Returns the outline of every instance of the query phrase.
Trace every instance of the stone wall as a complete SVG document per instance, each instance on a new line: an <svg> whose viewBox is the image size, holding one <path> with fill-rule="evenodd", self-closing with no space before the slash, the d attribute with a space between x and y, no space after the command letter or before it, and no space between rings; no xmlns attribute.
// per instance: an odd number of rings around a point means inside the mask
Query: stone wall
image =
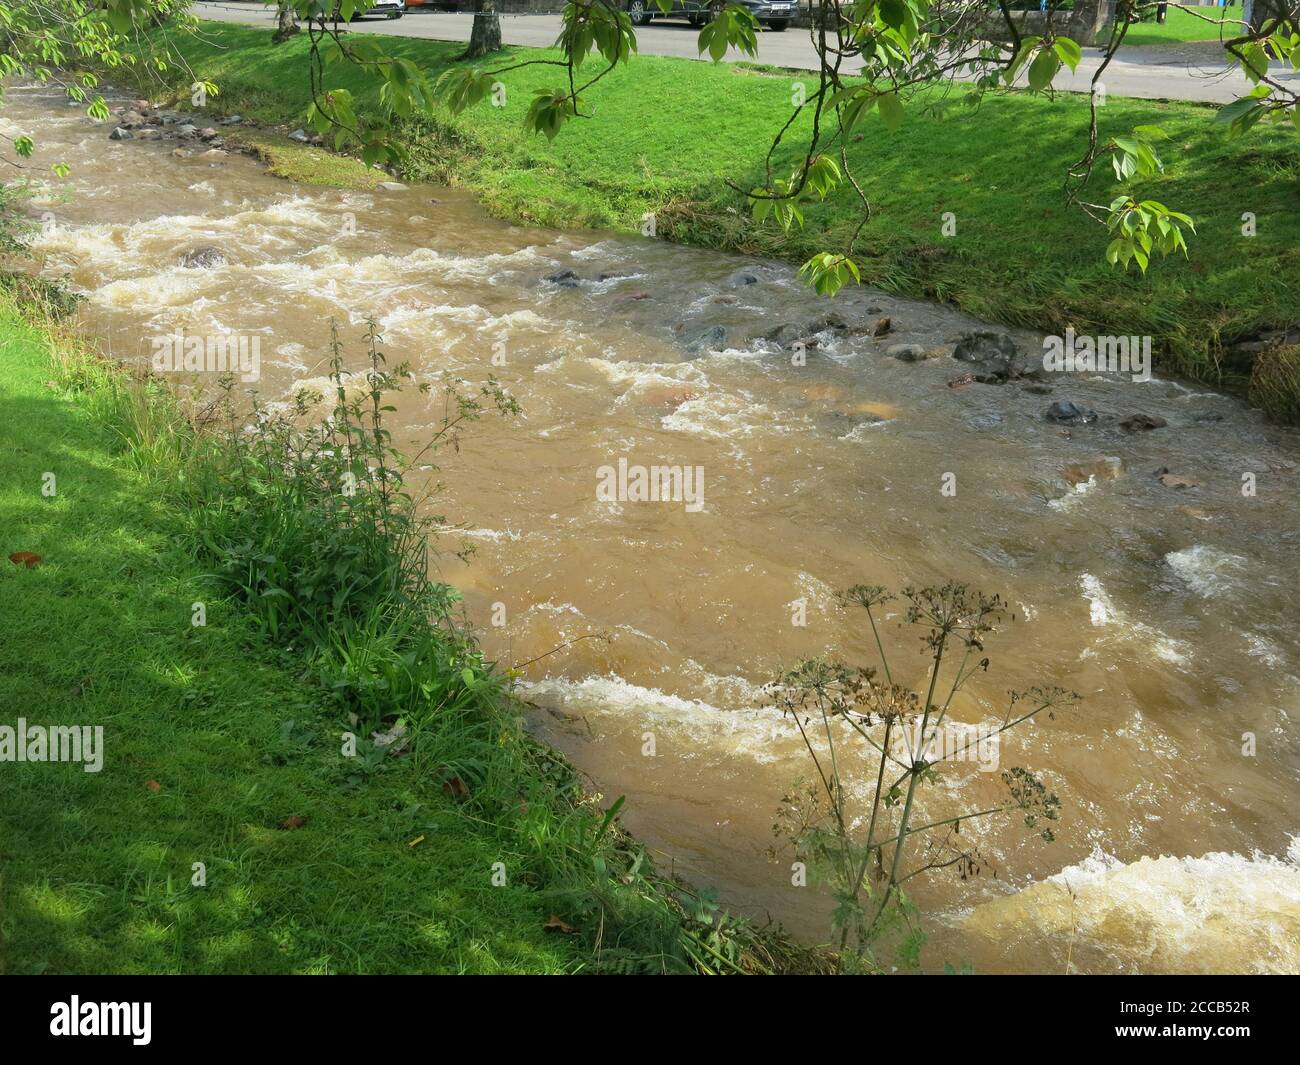
<svg viewBox="0 0 1300 1065"><path fill-rule="evenodd" d="M1052 28L1082 45L1092 45L1113 20L1114 0L1076 0L1074 8L1068 11L1045 12L1036 10L1012 11L1010 16L1023 36L1043 36L1050 20ZM998 16L990 22L989 35L990 40L1009 40L1011 36L1002 17Z"/></svg>

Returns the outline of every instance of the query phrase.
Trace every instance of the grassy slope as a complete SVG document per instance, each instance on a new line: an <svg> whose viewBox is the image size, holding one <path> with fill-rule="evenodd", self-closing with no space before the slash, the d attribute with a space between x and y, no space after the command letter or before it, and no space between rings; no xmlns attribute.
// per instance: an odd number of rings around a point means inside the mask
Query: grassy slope
<svg viewBox="0 0 1300 1065"><path fill-rule="evenodd" d="M912 295L940 299L992 320L1059 330L1072 323L1081 334L1151 334L1166 367L1214 381L1242 370L1219 365L1220 341L1300 321L1300 214L1297 210L1300 144L1293 130L1256 130L1247 141L1225 143L1207 107L1110 98L1102 113L1103 135L1157 122L1172 135L1164 151L1168 178L1140 191L1195 215L1199 226L1190 261L1161 262L1145 277L1108 267L1102 257L1108 234L1062 203L1062 176L1084 146L1087 109L1080 97L1041 98L1016 93L940 121L912 112L902 130L890 134L872 116L851 148L875 211L857 245L866 283ZM645 211L657 212L660 237L800 260L844 237L859 215L848 194L809 212L808 228L789 237L750 225L727 177L745 188L756 182L771 135L788 113L793 73L640 55L585 97L595 120L573 122L554 143L520 133L520 122L535 87L555 81L555 68L528 68L507 74L508 106L480 108L412 142L416 175L470 185L498 213L541 223L637 229ZM205 22L202 37L177 40L197 73L221 85L220 109L273 122L301 124L307 89L304 40L271 48L267 31ZM387 37L383 45L438 73L461 45ZM330 67L327 82L374 101L373 88L346 67ZM1090 198L1107 203L1116 190L1107 164L1094 175ZM1255 213L1259 235L1248 239L1240 233L1242 211ZM941 216L951 210L957 217L957 237L941 237ZM555 55L511 48L510 59Z"/></svg>
<svg viewBox="0 0 1300 1065"><path fill-rule="evenodd" d="M1168 10L1166 22L1162 25L1152 21L1143 22L1131 27L1125 37L1125 45L1166 45L1200 41L1225 39L1238 34L1240 21L1242 17L1242 5L1230 8L1199 7L1196 14L1172 7ZM1226 27L1220 27L1221 22L1229 23Z"/></svg>
<svg viewBox="0 0 1300 1065"><path fill-rule="evenodd" d="M542 931L547 914L534 891L489 885L491 863L511 859L509 845L491 827L462 818L415 767L401 762L358 787L349 782L335 732L321 706L256 640L247 619L208 596L197 568L168 541L175 524L145 480L115 457L112 440L86 413L44 383L52 374L45 339L0 298L0 710L0 723L103 724L107 754L102 772L92 775L73 765L0 763L0 972L555 972L572 968L577 960L574 942ZM4 560L16 550L36 551L47 561L31 571ZM190 603L208 599L207 627L190 626ZM192 862L207 864L207 888L190 887ZM53 500L39 493L45 470L58 476ZM286 831L275 826L291 814L308 818L305 827Z"/></svg>

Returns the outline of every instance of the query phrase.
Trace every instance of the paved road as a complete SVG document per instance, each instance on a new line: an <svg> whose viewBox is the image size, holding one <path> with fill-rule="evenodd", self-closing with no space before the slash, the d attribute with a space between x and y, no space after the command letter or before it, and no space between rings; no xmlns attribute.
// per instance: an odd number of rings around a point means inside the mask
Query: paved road
<svg viewBox="0 0 1300 1065"><path fill-rule="evenodd" d="M1248 91L1250 83L1237 71L1226 73L1214 65L1214 46L1124 48L1102 76L1107 95L1225 103ZM360 32L446 40L468 41L473 15L412 9L403 20L367 19L352 24ZM697 31L681 21L657 21L636 30L640 53L698 59ZM764 33L759 36L759 61L797 69L817 69L817 58L807 32L793 29L781 34ZM560 18L553 15L502 15L503 41L511 45L552 46L559 34ZM274 10L257 3L200 2L193 5L197 14L211 20L269 26L274 23ZM1089 49L1075 74L1063 70L1054 83L1058 89L1087 92L1099 61L1095 49ZM1300 75L1290 72L1278 75L1283 79L1300 80ZM733 51L728 59L747 58Z"/></svg>

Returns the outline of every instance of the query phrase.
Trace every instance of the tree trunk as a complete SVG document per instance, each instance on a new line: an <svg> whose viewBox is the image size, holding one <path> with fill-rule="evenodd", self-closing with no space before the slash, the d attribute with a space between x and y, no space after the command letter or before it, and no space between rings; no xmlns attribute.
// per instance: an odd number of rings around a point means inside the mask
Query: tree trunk
<svg viewBox="0 0 1300 1065"><path fill-rule="evenodd" d="M278 0L277 9L278 25L272 37L272 42L276 44L280 43L300 32L296 9L293 5L292 0Z"/></svg>
<svg viewBox="0 0 1300 1065"><path fill-rule="evenodd" d="M1244 0L1242 20L1246 22L1256 31L1260 30L1268 19L1280 17L1287 13L1289 5L1281 0L1254 0L1253 6L1249 0ZM1235 26L1233 36L1239 35Z"/></svg>
<svg viewBox="0 0 1300 1065"><path fill-rule="evenodd" d="M475 16L468 48L460 58L465 59L475 59L502 49L501 27L497 10L497 0L475 0L474 9Z"/></svg>

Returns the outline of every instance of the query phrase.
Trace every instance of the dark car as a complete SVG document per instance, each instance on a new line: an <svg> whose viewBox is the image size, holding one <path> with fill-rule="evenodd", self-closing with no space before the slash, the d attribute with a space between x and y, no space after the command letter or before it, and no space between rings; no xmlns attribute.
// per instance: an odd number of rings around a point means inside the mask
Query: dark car
<svg viewBox="0 0 1300 1065"><path fill-rule="evenodd" d="M684 19L694 26L702 26L713 18L725 5L725 0L672 0L670 10L665 14L654 0L626 0L626 9L633 24L640 26L648 24L652 19ZM798 10L797 0L732 0L748 10L755 18L773 31L784 31Z"/></svg>

